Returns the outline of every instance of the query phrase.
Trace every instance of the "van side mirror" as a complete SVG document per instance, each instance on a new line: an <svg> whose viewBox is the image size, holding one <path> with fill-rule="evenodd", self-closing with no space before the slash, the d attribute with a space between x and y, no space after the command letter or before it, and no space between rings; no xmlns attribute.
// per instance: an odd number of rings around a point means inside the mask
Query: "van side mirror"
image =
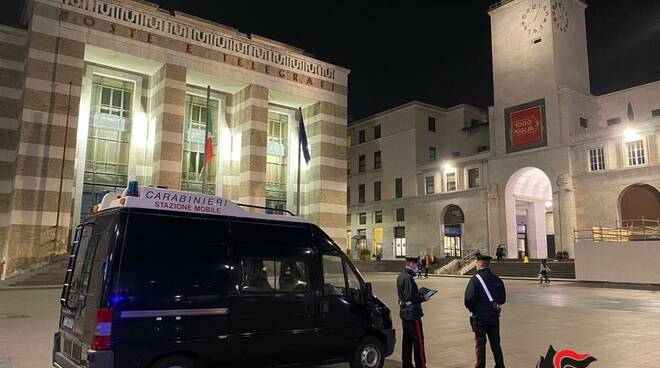
<svg viewBox="0 0 660 368"><path fill-rule="evenodd" d="M367 301L370 301L374 299L372 283L365 283L364 293L366 302Z"/></svg>

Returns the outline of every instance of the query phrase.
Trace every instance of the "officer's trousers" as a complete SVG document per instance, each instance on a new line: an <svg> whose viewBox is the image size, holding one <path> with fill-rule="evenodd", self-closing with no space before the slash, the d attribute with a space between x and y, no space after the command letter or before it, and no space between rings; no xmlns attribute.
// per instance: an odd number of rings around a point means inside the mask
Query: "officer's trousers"
<svg viewBox="0 0 660 368"><path fill-rule="evenodd" d="M413 352L414 351L415 368L426 368L426 362L424 346L424 337L422 323L421 319L414 320L402 320L403 331L402 348L402 368L412 368Z"/></svg>
<svg viewBox="0 0 660 368"><path fill-rule="evenodd" d="M489 340L495 363L495 368L505 368L502 350L500 344L500 340L499 321L489 322L488 323L481 321L477 318L470 318L470 322L475 335L475 357L476 361L474 367L477 368L486 368L486 342Z"/></svg>

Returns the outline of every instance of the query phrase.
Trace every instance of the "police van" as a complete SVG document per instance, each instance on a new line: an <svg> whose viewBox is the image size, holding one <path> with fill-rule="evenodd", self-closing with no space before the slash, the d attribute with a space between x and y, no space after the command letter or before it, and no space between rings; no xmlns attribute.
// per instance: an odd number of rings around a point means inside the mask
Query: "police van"
<svg viewBox="0 0 660 368"><path fill-rule="evenodd" d="M320 228L301 218L255 212L223 198L151 187L141 187L132 181L124 192L106 194L96 212L77 227L72 243L69 266L62 292L59 331L54 335L53 366L64 368L126 368L130 367L171 368L303 365L349 361L351 367L380 368L394 349L395 337L389 308L372 293L372 289L341 250Z"/></svg>

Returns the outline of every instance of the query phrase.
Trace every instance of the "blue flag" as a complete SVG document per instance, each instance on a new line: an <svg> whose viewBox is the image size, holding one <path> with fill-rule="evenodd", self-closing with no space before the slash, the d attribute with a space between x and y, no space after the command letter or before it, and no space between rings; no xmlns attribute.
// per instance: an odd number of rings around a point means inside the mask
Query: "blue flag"
<svg viewBox="0 0 660 368"><path fill-rule="evenodd" d="M300 143L302 150L303 156L305 160L305 161L307 165L311 159L310 153L309 150L307 137L304 125L304 122L302 113L302 109L300 107L299 135Z"/></svg>

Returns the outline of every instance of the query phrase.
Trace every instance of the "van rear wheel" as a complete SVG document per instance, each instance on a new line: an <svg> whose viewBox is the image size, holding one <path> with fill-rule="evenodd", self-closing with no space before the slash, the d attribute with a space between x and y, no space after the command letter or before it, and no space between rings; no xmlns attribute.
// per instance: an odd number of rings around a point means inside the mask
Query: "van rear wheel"
<svg viewBox="0 0 660 368"><path fill-rule="evenodd" d="M196 368L195 362L187 357L181 356L169 356L159 360L150 367L153 368Z"/></svg>
<svg viewBox="0 0 660 368"><path fill-rule="evenodd" d="M366 336L361 340L356 349L350 362L350 368L382 368L384 364L384 346L377 338L370 336Z"/></svg>

